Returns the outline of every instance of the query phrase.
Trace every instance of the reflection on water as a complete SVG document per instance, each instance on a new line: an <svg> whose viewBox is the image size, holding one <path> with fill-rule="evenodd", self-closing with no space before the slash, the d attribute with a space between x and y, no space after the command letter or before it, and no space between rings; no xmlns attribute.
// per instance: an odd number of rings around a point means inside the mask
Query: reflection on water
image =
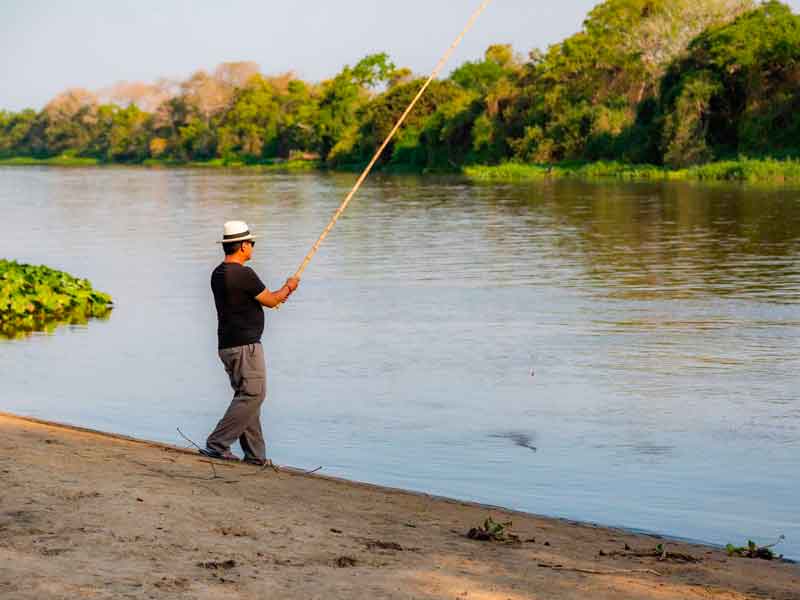
<svg viewBox="0 0 800 600"><path fill-rule="evenodd" d="M265 343L270 388L265 417L270 453L276 461L314 468L322 463L328 473L557 515L653 530L722 543L788 535L782 553L800 558L797 464L800 459L800 343L800 194L792 190L675 184L591 184L565 181L527 185L472 186L458 179L374 178L363 188L309 267L299 292L281 311L269 314ZM215 320L207 277L221 255L214 242L224 219L243 218L262 236L253 266L275 288L294 270L352 183L353 175L283 175L130 169L72 169L0 168L0 256L57 267L85 277L118 302L110 320L0 345L0 408L178 443L175 426L200 439L213 426L228 398L227 380L214 352Z"/></svg>
<svg viewBox="0 0 800 600"><path fill-rule="evenodd" d="M586 266L574 285L600 285L602 297L638 300L694 298L703 295L757 297L778 302L797 302L800 278L796 260L798 249L798 193L793 191L663 184L644 184L626 185L559 182L541 189L537 199L546 213L528 222L532 226L553 228L554 246L562 257Z"/></svg>
<svg viewBox="0 0 800 600"><path fill-rule="evenodd" d="M22 339L36 332L41 333L53 333L58 327L69 325L74 327L87 324L91 318L105 320L109 318L111 313L111 307L96 308L93 314L87 315L86 308L78 308L68 312L64 311L57 318L39 315L25 318L24 322L20 323L20 320L9 319L0 323L0 339Z"/></svg>
<svg viewBox="0 0 800 600"><path fill-rule="evenodd" d="M537 449L533 444L533 436L530 434L522 432L510 431L508 432L494 433L489 435L490 437L508 440L520 447L529 449L535 452Z"/></svg>

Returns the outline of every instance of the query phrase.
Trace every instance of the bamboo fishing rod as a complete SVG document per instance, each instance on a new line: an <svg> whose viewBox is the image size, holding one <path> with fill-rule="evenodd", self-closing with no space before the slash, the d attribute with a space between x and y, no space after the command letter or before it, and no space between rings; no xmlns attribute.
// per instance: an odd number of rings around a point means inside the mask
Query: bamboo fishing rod
<svg viewBox="0 0 800 600"><path fill-rule="evenodd" d="M484 0L470 17L464 28L441 58L423 85L398 120L363 171L350 191L333 215L330 221L310 250L294 275L298 280L318 250L318 249L366 178L382 153L431 82L438 74L449 59L451 55L478 18L492 0Z"/></svg>

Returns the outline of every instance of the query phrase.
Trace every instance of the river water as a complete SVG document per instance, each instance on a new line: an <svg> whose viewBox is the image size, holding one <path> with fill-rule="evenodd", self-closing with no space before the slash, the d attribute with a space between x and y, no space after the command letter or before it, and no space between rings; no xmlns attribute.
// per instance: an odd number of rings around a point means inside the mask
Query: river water
<svg viewBox="0 0 800 600"><path fill-rule="evenodd" d="M263 412L270 456L279 463L322 469L324 473L564 517L646 530L715 543L771 542L782 533L788 538L776 550L800 559L800 191L668 183L640 184L562 182L518 185L475 185L456 179L375 176L368 181L307 270L298 293L279 311L269 311L265 335L269 396ZM216 241L224 219L245 219L260 237L251 265L273 289L292 273L355 178L348 174L273 175L195 170L0 168L0 256L56 267L87 278L117 301L110 319L0 343L0 409L180 444L176 426L201 441L225 409L231 392L216 354L215 315L208 280L222 253Z"/></svg>

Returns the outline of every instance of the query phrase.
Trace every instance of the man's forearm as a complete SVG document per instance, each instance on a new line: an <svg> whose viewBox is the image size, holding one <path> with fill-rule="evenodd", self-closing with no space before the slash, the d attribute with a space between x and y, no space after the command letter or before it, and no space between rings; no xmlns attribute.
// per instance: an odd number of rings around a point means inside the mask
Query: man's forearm
<svg viewBox="0 0 800 600"><path fill-rule="evenodd" d="M261 304L269 308L273 308L284 302L292 292L286 284L283 287L272 292L266 289L260 294L256 298Z"/></svg>
<svg viewBox="0 0 800 600"><path fill-rule="evenodd" d="M278 290L276 290L275 294L278 299L278 303L282 303L286 301L286 299L290 296L292 292L288 285L284 285Z"/></svg>

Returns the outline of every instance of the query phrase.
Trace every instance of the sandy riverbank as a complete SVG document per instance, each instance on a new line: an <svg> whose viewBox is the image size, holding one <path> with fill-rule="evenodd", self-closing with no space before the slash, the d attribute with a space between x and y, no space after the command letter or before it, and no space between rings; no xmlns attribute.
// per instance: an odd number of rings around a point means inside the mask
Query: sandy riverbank
<svg viewBox="0 0 800 600"><path fill-rule="evenodd" d="M217 462L215 478L208 462L186 451L33 422L0 414L0 595L3 599L88 598L303 598L537 599L708 598L731 600L746 598L800 599L800 565L727 557L722 550L667 541L667 551L695 556L700 562L686 562L680 557L636 556L637 551L650 551L664 539L522 514L326 478ZM490 515L497 521L511 520L520 543L478 542L464 535Z"/></svg>

